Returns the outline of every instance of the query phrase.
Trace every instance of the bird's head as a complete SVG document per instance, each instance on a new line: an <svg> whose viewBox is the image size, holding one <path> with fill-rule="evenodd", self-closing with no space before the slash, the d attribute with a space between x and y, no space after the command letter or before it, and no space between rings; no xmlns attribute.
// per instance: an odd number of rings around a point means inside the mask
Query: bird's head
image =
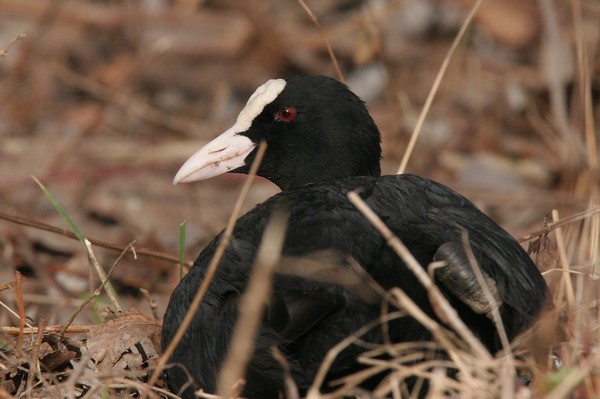
<svg viewBox="0 0 600 399"><path fill-rule="evenodd" d="M234 125L199 150L188 159L175 176L174 183L187 182L205 179L225 173L248 173L260 141L266 141L267 148L257 174L270 180L285 191L310 183L352 176L377 176L381 173L379 164L381 153L379 131L362 101L343 84L334 79L321 76L299 76L286 79L273 79L260 86L252 95L240 113Z"/></svg>

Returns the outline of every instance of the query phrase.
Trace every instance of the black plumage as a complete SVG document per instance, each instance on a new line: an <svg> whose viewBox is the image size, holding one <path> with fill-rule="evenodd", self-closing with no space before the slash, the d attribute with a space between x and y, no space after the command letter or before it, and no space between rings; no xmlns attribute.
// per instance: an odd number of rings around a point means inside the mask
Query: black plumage
<svg viewBox="0 0 600 399"><path fill-rule="evenodd" d="M546 285L535 265L513 238L466 199L443 185L414 175L380 176L380 134L362 102L341 83L326 77L297 77L266 84L263 104L249 103L226 138L242 144L210 144L191 158L176 177L176 181L191 181L230 171L244 173L248 170L260 140L267 140L268 148L258 173L276 183L283 191L256 207L238 220L233 237L199 310L171 360L186 368L197 386L212 393L216 388L216 374L224 358L237 315L237 302L246 285L264 228L275 209L283 209L290 215L283 251L283 256L302 257L325 249L353 257L383 288L400 287L430 315L434 315L425 290L378 233L347 199L346 194L352 190L359 190L364 200L405 244L421 264L426 266L439 256L460 269L469 265L461 263L462 233L466 232L481 269L495 283L501 305L499 309L509 338L513 338L531 324L542 308L546 297ZM249 365L244 395L253 398L276 398L283 387L282 370L271 354L271 345L278 345L290 363L293 376L301 390L308 388L324 356L331 347L366 323L377 318L381 311L379 303L367 303L343 286L277 273L273 282L273 293L258 335L254 355ZM173 292L164 320L163 345L171 340L203 278L220 239L220 234L200 254L193 267ZM489 317L469 305L466 291L448 289L442 282L441 287L467 324L492 353L501 348L496 330ZM413 319L406 317L390 322L390 337L394 342L429 340L431 335ZM355 345L342 352L328 374L327 382L358 369L355 358L363 349ZM167 370L170 385L177 391L189 380L181 366ZM383 342L381 329L372 329L363 339L372 342ZM189 388L184 397L194 397Z"/></svg>

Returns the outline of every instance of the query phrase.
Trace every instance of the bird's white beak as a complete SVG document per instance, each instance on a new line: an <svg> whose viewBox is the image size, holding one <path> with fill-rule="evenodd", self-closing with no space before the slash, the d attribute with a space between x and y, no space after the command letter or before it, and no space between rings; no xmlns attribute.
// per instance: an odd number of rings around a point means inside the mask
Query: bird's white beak
<svg viewBox="0 0 600 399"><path fill-rule="evenodd" d="M241 135L241 131L246 131L246 127L242 130L237 122L231 127L192 155L181 167L174 178L173 184L191 182L206 179L223 174L245 165L244 159L250 154L257 144L253 143L248 137Z"/></svg>

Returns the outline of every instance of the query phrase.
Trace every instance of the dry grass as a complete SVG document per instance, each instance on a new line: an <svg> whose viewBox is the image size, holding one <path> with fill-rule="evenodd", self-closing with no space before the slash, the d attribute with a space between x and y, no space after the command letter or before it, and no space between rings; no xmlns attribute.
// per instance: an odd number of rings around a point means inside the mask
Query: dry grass
<svg viewBox="0 0 600 399"><path fill-rule="evenodd" d="M227 199L238 185L209 186L208 192L224 204L195 213L198 192L144 191L144 203L162 195L157 211L141 213L157 228L145 230L137 220L134 194L110 208L104 194L119 189L123 177L127 185L142 186L145 173L170 183L170 174L190 150L190 137L209 137L232 118L233 87L249 90L268 78L291 72L350 75L366 63L377 63L386 71L388 89L369 105L384 135L385 170L407 169L454 183L530 244L530 252L549 284L553 298L537 324L512 343L512 352L493 357L474 339L418 264L413 267L452 331L445 329L421 311L399 288L385 294L387 315L339 343L326 357L308 397L410 397L405 381L413 376L430 383L429 397L516 398L595 398L599 395L600 342L599 338L600 182L598 138L599 52L598 6L590 1L484 2L470 26L447 38L443 20L428 29L394 32L409 21L389 22L416 7L413 1L390 2L378 9L374 4L342 6L342 2L247 2L245 6L224 1L217 7L182 1L161 10L136 10L148 17L149 25L140 24L130 9L120 3L86 2L70 4L0 0L0 25L15 27L0 29L0 98L1 181L0 266L0 398L57 397L172 397L160 375L170 353L160 354L158 321L133 310L134 305L161 314L177 276L175 248L155 230L169 230L174 237L182 217L197 217L204 229L190 248L190 256L230 218L229 232L249 195L246 208L261 199L248 192L250 178L236 207ZM493 153L517 165L539 163L548 178L532 178L525 190L513 195L512 186L488 196L457 178L472 153ZM365 331L408 313L432 331L436 341L370 346L359 338ZM89 235L101 237L85 249L64 244L75 235L58 227L46 200L30 182L31 173L48 183ZM336 354L355 341L368 347L360 359L368 368L339 381L339 389L324 395L318 388ZM132 286L146 293L132 298L121 292L122 314L106 312L103 291L110 280L118 287ZM372 394L357 388L362 380L385 369L390 374ZM435 10L447 13L461 7L461 22L480 2L455 0ZM132 246L143 261L98 250L102 246L125 253L133 236L148 249ZM108 227L96 229L89 215L117 220L118 234ZM457 134L436 142L436 123L440 121ZM510 20L528 21L539 30L512 29ZM530 386L517 383L514 364L518 375L534 378ZM292 380L287 380L287 398L298 397ZM400 120L417 120L414 136ZM96 191L91 187L104 181L115 182ZM450 360L435 357L440 348L449 354ZM235 371L226 381L240 380L241 370ZM412 265L408 254L396 243L407 264ZM82 291L71 289L80 279L85 283ZM530 169L518 176L534 176L540 171ZM230 382L224 382L219 392L230 392ZM540 230L542 214L552 217ZM437 75L436 93L427 91ZM414 110L419 103L427 104L422 114ZM529 216L515 217L523 209L532 211ZM48 238L47 230L60 235L58 240ZM454 378L448 377L447 369L458 370ZM336 53L338 62L330 62L328 54ZM197 37L197 43L187 44L186 37ZM381 354L391 355L389 362L378 359ZM182 213L175 215L163 210L175 208ZM103 277L103 264L113 265ZM205 214L220 214L216 221ZM195 31L199 25L211 31Z"/></svg>

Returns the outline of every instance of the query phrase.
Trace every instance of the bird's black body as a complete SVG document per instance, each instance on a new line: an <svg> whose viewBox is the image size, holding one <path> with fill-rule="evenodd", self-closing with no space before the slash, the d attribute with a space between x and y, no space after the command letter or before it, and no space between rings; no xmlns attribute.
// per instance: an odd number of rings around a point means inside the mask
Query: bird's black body
<svg viewBox="0 0 600 399"><path fill-rule="evenodd" d="M192 324L172 357L172 361L186 368L197 386L214 393L217 372L225 356L236 318L239 295L244 291L264 229L274 209L284 209L290 216L282 255L297 257L323 250L333 250L351 256L384 288L400 287L419 305L434 317L426 291L371 225L346 198L350 190L360 190L362 197L411 251L423 266L430 264L441 245L460 242L465 231L482 271L495 281L501 305L500 312L510 339L524 330L539 314L546 296L546 285L535 265L514 239L466 199L443 185L414 175L379 176L379 133L361 102L339 83L323 77L306 77L288 80L284 91L256 117L245 135L255 142L265 138L269 145L260 173L278 184L284 191L261 204L238 220L229 246ZM367 303L342 286L276 273L273 283L273 293L258 335L254 355L248 369L245 396L252 398L276 398L283 389L282 370L271 354L271 346L278 346L289 361L294 379L302 391L307 389L327 351L341 340L381 314L379 303ZM192 269L175 289L164 318L163 341L166 345L172 338L203 278L220 239L220 234L201 252ZM497 332L488 316L475 312L442 285L444 291L467 324L492 353L500 349ZM426 329L408 316L391 322L389 333L393 342L427 340L431 338ZM339 355L326 378L330 381L357 369L356 356L365 349L353 345ZM179 390L189 379L181 366L167 370L171 386ZM296 119L284 125L277 120L278 108L290 105L299 111ZM363 337L367 342L383 342L381 329L375 328ZM353 114L347 125L335 121L345 112ZM303 157L302 142L307 141L310 154ZM328 102L318 101L319 94L327 90ZM301 86L301 95L292 90L295 84ZM291 149L299 153L298 157L290 156ZM186 390L185 397L193 397L191 390ZM253 153L245 159L247 165L253 158ZM236 172L244 172L248 166L242 166ZM286 147L285 140L294 142Z"/></svg>

